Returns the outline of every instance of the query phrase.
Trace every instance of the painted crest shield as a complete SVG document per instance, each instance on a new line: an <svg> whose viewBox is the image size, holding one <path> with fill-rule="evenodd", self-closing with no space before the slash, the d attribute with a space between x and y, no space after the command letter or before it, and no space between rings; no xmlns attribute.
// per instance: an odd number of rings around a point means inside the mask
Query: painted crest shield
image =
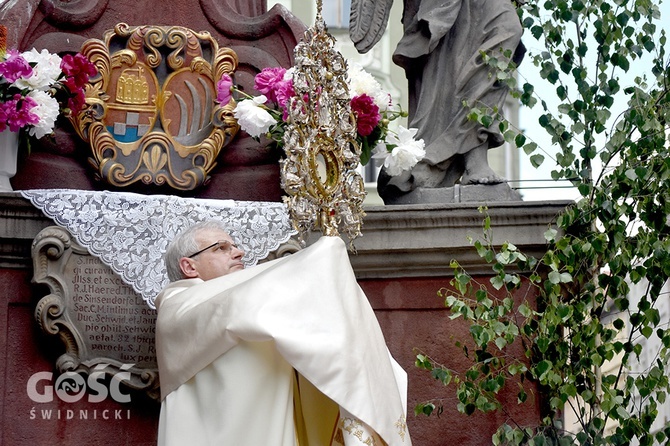
<svg viewBox="0 0 670 446"><path fill-rule="evenodd" d="M197 33L187 28L147 26L132 27L121 23L106 33L103 41L93 39L86 41L81 51L97 66L98 74L86 89L86 107L78 115L71 118L79 135L91 145L92 153L90 161L96 170L97 177L113 186L122 187L139 181L159 186L166 185L179 190L191 190L207 183L211 169L216 165L216 158L221 150L235 135L239 128L232 114L234 102L222 106L216 102L216 82L225 73L232 75L237 67L237 56L231 49L218 47L217 42L206 32Z"/></svg>

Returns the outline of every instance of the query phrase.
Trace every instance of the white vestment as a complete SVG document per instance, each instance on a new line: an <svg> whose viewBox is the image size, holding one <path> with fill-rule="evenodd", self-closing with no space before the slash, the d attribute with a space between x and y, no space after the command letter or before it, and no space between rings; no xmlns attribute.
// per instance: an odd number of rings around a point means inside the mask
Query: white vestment
<svg viewBox="0 0 670 446"><path fill-rule="evenodd" d="M355 279L343 241L337 237L323 237L313 245L295 254L212 280L188 279L171 284L155 299L158 311L156 340L162 399L158 445L305 446L339 444L412 445L406 426L406 374L390 355L374 312Z"/></svg>

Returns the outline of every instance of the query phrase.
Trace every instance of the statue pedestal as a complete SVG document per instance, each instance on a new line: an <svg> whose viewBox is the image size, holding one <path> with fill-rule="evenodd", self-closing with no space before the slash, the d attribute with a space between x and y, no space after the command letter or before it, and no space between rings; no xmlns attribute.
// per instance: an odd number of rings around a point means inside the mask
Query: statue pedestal
<svg viewBox="0 0 670 446"><path fill-rule="evenodd" d="M477 202L482 203L499 202L522 201L522 198L518 191L511 189L507 183L503 183L490 185L456 185L452 187L432 188L418 188L406 194L385 201L385 204L397 205L408 204L456 203L473 203Z"/></svg>

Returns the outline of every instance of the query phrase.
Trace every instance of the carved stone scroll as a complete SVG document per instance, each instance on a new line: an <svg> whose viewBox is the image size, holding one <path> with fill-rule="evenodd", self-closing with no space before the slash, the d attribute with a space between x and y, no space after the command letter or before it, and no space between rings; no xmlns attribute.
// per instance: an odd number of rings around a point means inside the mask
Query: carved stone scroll
<svg viewBox="0 0 670 446"><path fill-rule="evenodd" d="M35 318L42 331L49 335L58 336L65 346L65 352L55 361L59 373L71 372L87 374L100 370L112 377L122 370L127 378L122 383L132 389L146 392L151 398L159 399L159 387L154 338L156 312L147 306L141 297L106 265L74 241L68 231L60 227L52 226L44 229L35 237L32 248L34 271L33 282L48 286L49 294L40 299L35 310Z"/></svg>

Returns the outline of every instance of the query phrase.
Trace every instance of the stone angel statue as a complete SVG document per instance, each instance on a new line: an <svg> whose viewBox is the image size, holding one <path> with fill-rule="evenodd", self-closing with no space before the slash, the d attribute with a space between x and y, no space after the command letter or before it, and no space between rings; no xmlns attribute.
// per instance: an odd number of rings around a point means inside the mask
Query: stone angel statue
<svg viewBox="0 0 670 446"><path fill-rule="evenodd" d="M487 128L466 118L469 112L463 101L482 107L496 107L501 110L508 92L507 86L496 81L491 68L484 63L481 54L483 50L500 59L511 53L513 62L520 63L525 51L521 39L523 29L517 14L515 4L508 0L404 0L403 23L404 33L393 55L394 62L405 69L409 87L409 126L418 128L417 139L422 138L426 145L426 156L412 171L393 178L381 172L378 188L387 205L393 203L395 199L417 188L435 188L450 187L456 184L497 184L504 181L488 166L487 150L504 143L496 122ZM393 0L351 0L349 34L359 52L366 53L378 42L385 30Z"/></svg>

